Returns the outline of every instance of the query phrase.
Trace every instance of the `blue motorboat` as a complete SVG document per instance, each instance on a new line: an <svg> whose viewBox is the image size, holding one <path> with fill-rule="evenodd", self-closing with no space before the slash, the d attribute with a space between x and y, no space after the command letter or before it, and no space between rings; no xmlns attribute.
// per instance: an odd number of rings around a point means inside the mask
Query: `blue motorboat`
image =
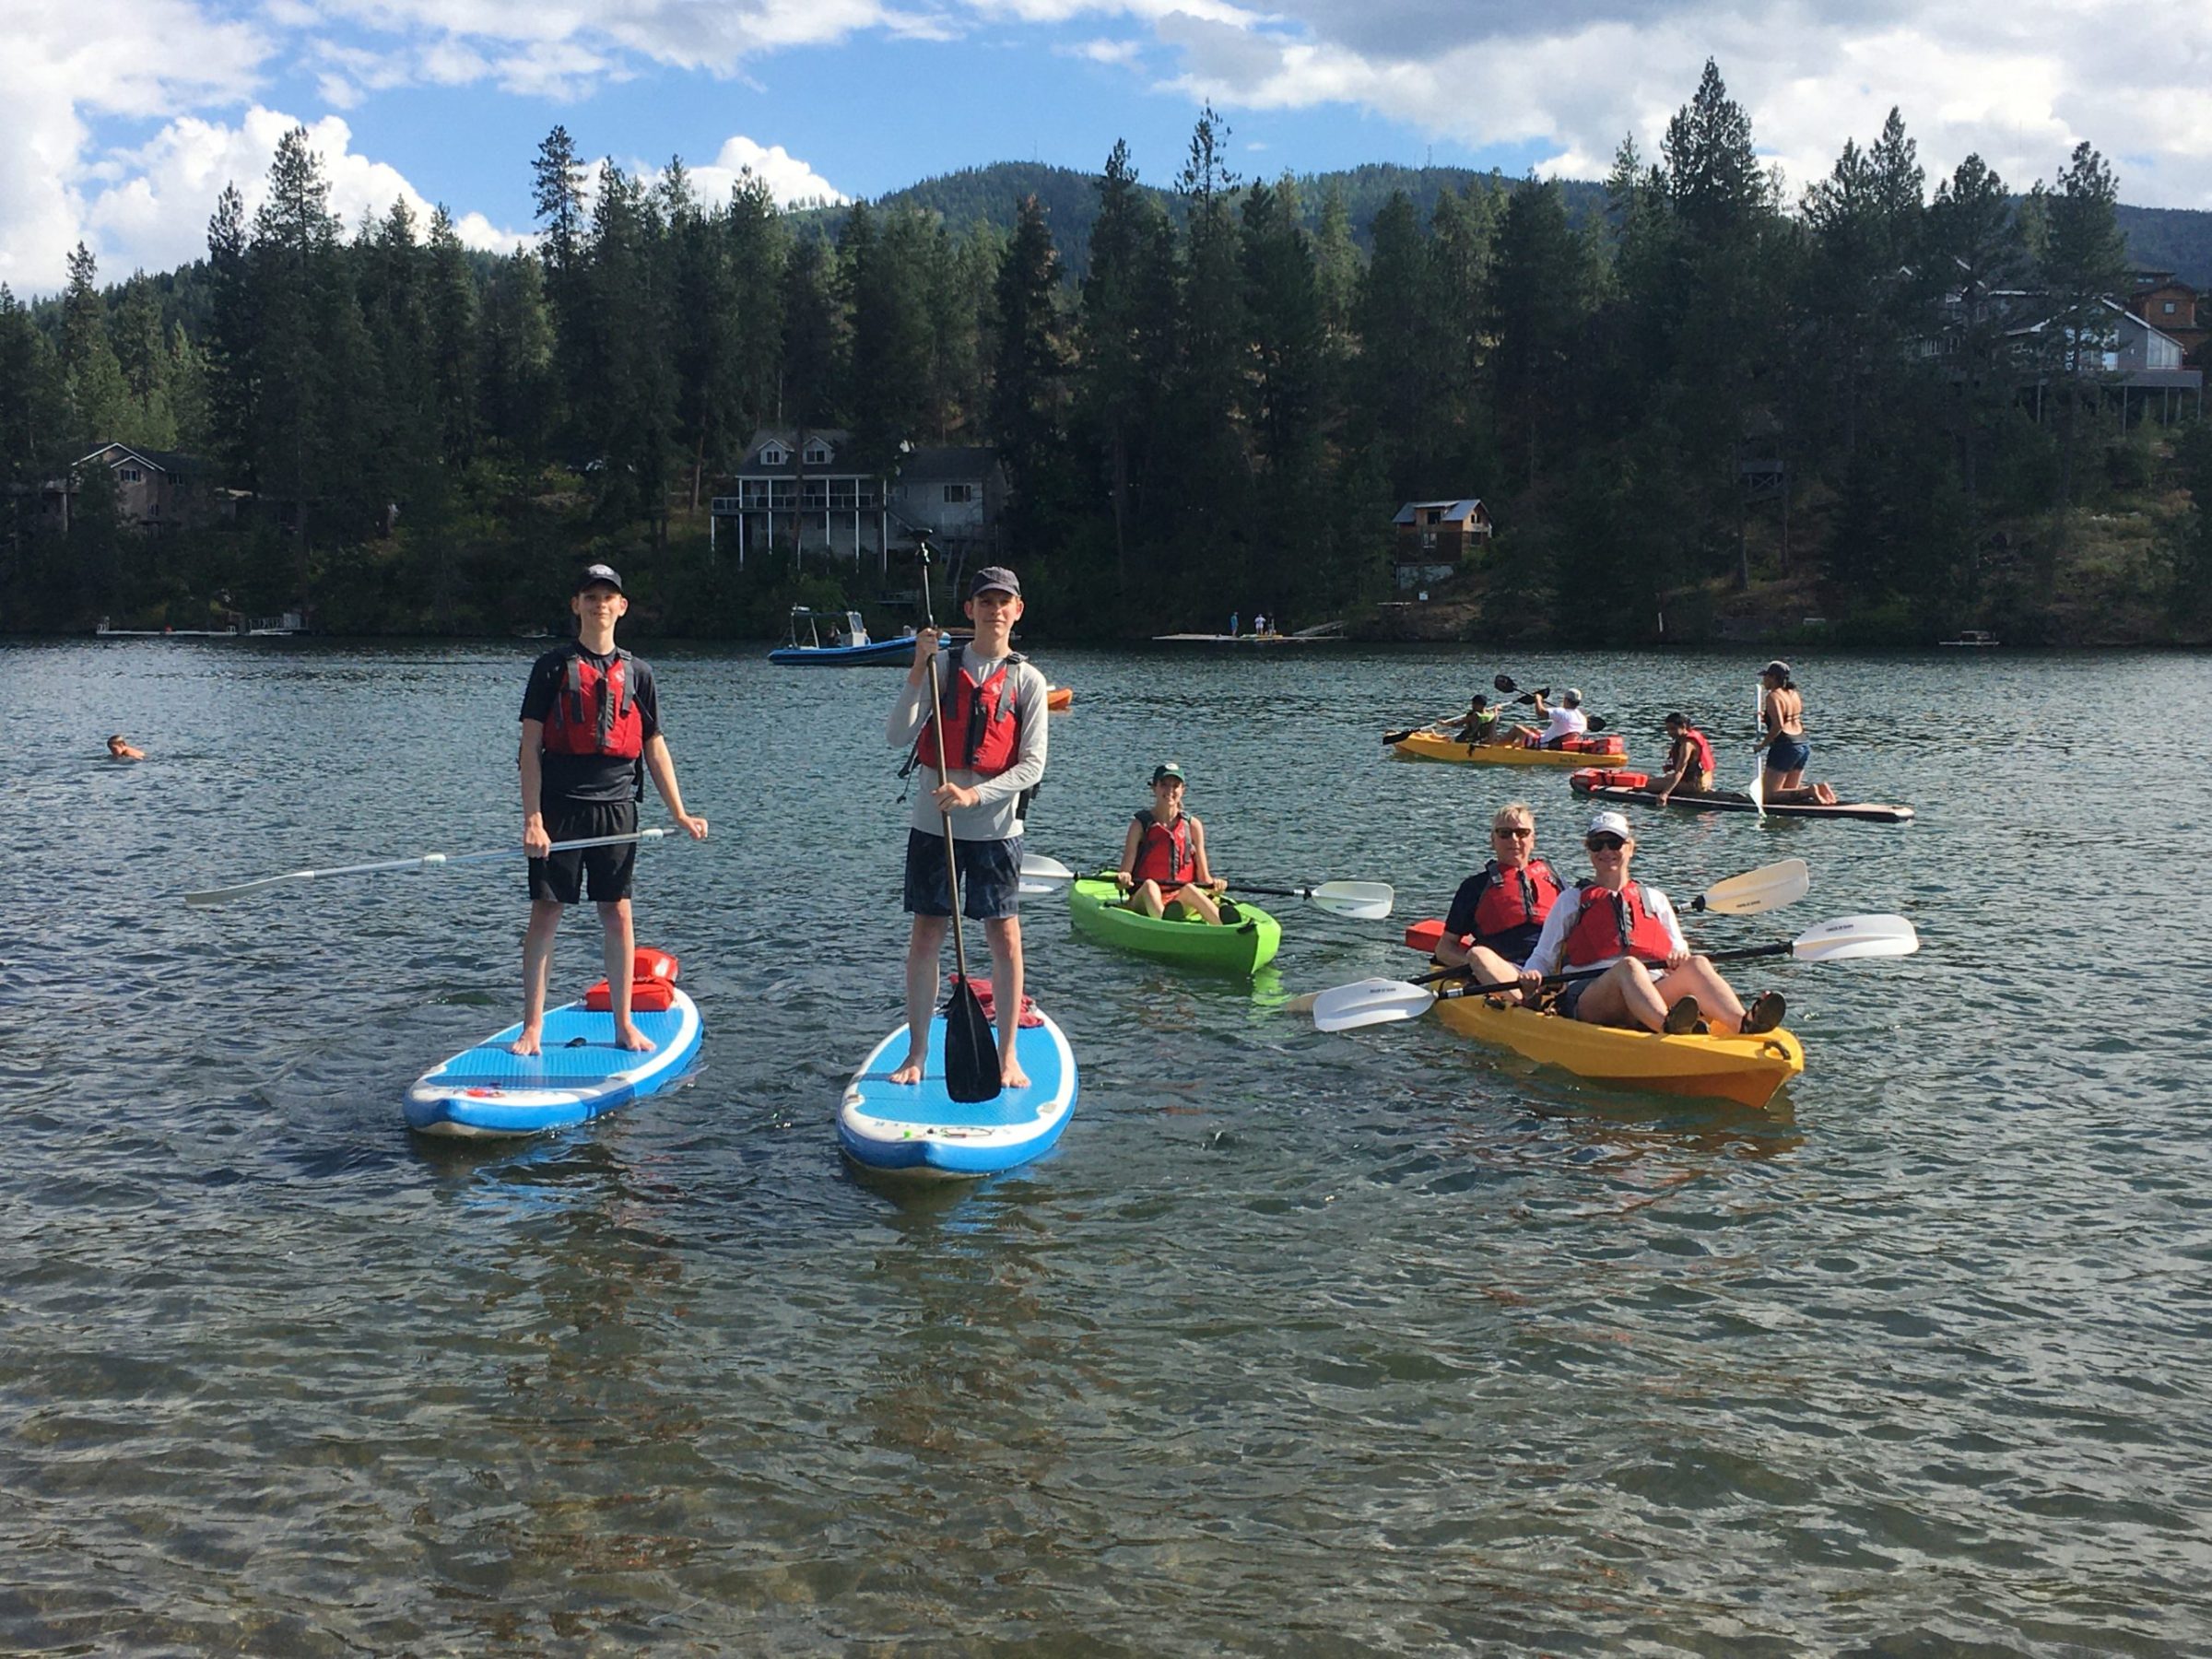
<svg viewBox="0 0 2212 1659"><path fill-rule="evenodd" d="M770 662L783 665L846 666L877 664L911 664L914 648L912 630L895 638L880 641L871 639L859 611L824 612L795 606L791 610L788 642L769 653Z"/></svg>

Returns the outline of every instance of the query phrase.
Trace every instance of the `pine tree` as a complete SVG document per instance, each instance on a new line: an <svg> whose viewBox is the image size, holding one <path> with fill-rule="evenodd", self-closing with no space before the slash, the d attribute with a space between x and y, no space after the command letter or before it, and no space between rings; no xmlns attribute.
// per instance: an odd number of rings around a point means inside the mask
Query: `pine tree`
<svg viewBox="0 0 2212 1659"><path fill-rule="evenodd" d="M127 283L111 327L126 396L125 407L115 435L135 446L167 451L178 447L177 424L170 393L170 352L162 324L160 302L151 279L138 270Z"/></svg>
<svg viewBox="0 0 2212 1659"><path fill-rule="evenodd" d="M2050 311L2046 331L2064 382L2060 397L2061 462L2056 505L2063 510L2070 502L2079 429L2077 406L2085 395L2093 401L2103 358L2115 332L2110 298L2126 280L2126 253L2116 218L2117 183L2103 158L2086 141L2078 144L2045 199L2048 230L2038 256L2039 274Z"/></svg>
<svg viewBox="0 0 2212 1659"><path fill-rule="evenodd" d="M97 261L81 241L68 259L68 281L63 302L61 359L65 380L70 445L79 453L119 437L129 421L129 394L111 340L105 299L97 285Z"/></svg>
<svg viewBox="0 0 2212 1659"><path fill-rule="evenodd" d="M989 424L1014 490L1013 537L1016 545L1032 545L1037 526L1065 506L1065 488L1060 477L1066 404L1065 374L1068 363L1056 301L1060 288L1056 250L1042 209L1032 194L1018 205L1016 231L999 268L995 288L995 345Z"/></svg>

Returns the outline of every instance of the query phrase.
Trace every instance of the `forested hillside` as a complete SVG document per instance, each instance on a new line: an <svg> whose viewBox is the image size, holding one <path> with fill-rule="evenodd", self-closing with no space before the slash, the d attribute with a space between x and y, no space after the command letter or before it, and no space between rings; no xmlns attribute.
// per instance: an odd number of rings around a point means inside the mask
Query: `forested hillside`
<svg viewBox="0 0 2212 1659"><path fill-rule="evenodd" d="M709 553L702 505L757 427L846 428L852 454L891 470L905 441L994 444L1014 485L1004 546L1025 572L1036 636L1143 634L1257 609L1303 623L1391 599L1390 518L1406 500L1480 495L1501 528L1496 546L1439 595L1469 628L1608 642L1675 641L1825 619L1831 638L1917 641L1961 625L1994 626L2010 640L2196 637L2212 587L2212 428L2120 418L2101 355L2130 262L2112 171L2086 143L2050 181L2001 180L1977 158L1930 182L1900 115L1796 200L1779 200L1745 117L1712 65L1651 158L1625 145L1602 186L1375 168L1309 181L1238 179L1208 110L1174 179L1141 181L1118 145L1097 179L1053 169L982 170L828 218L779 213L758 181L703 202L680 168L650 181L606 166L589 182L570 134L557 127L530 162L540 242L503 260L468 255L442 210L423 226L402 205L358 228L338 223L304 131L285 139L256 212L232 189L211 205L207 258L191 269L109 288L81 248L64 300L32 312L0 288L1 628L204 622L212 611L300 608L332 631L477 630L543 622L586 554L623 566L648 629L711 634L759 629L795 596L876 603L890 583L788 544L738 570ZM106 439L205 459L199 524L154 537L124 525L100 477L88 477L62 532L53 479Z"/></svg>

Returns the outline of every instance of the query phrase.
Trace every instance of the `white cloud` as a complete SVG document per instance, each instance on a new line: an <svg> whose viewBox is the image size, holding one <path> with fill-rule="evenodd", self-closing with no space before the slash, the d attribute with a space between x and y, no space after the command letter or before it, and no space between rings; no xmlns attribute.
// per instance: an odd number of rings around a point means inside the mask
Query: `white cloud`
<svg viewBox="0 0 2212 1659"><path fill-rule="evenodd" d="M776 203L786 206L802 201L846 202L852 199L804 162L790 155L782 145L765 147L742 135L727 138L712 161L695 167L690 174L702 200L713 206L725 201L744 171L763 180Z"/></svg>

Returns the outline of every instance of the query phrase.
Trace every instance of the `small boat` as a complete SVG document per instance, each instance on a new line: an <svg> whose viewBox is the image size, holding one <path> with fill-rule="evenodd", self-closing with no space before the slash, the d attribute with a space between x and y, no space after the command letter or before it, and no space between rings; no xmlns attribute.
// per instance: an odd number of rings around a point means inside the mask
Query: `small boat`
<svg viewBox="0 0 2212 1659"><path fill-rule="evenodd" d="M1500 1006L1484 997L1462 996L1440 1001L1435 1007L1445 1024L1455 1032L1604 1085L1677 1095L1734 1100L1754 1109L1765 1106L1780 1087L1805 1070L1804 1049L1794 1035L1781 1028L1755 1035L1674 1035L1594 1025L1516 1006Z"/></svg>
<svg viewBox="0 0 2212 1659"><path fill-rule="evenodd" d="M902 1022L869 1055L845 1088L836 1124L841 1147L853 1162L872 1171L924 1179L957 1179L994 1174L1026 1164L1052 1147L1065 1129L1078 1094L1077 1070L1071 1048L1060 1028L1029 1003L1017 1030L1018 1053L1030 1085L979 1102L955 1102L947 1092L944 1062L945 1019L941 1011L933 1019L924 1078L917 1084L892 1084L888 1075L906 1055L909 1028ZM974 982L979 994L988 994L987 981Z"/></svg>
<svg viewBox="0 0 2212 1659"><path fill-rule="evenodd" d="M1180 632L1151 636L1154 642L1228 647L1266 647L1345 642L1344 622L1334 620L1286 634L1275 631L1233 633Z"/></svg>
<svg viewBox="0 0 2212 1659"><path fill-rule="evenodd" d="M1157 919L1127 907L1116 883L1108 879L1080 878L1069 885L1070 920L1075 930L1102 943L1185 965L1250 977L1273 959L1280 946L1281 927L1274 915L1242 900L1223 901L1224 922L1218 925L1206 923L1171 907L1167 915Z"/></svg>
<svg viewBox="0 0 2212 1659"><path fill-rule="evenodd" d="M770 662L782 665L850 666L880 664L907 664L912 661L914 647L912 632L885 641L871 640L859 611L821 612L795 605L790 612L788 642L768 653ZM944 642L948 648L952 642L948 637Z"/></svg>
<svg viewBox="0 0 2212 1659"><path fill-rule="evenodd" d="M580 1124L656 1092L685 1077L700 1047L704 1032L695 1003L674 984L677 960L665 952L641 949L633 990L633 1020L655 1046L648 1053L617 1046L606 982L603 980L575 1002L547 1011L538 1055L519 1057L509 1049L522 1030L518 1021L427 1072L407 1092L404 1107L407 1127L428 1136L481 1139L532 1135Z"/></svg>
<svg viewBox="0 0 2212 1659"><path fill-rule="evenodd" d="M1481 765L1586 768L1595 760L1626 762L1625 742L1618 736L1571 738L1567 741L1582 747L1557 749L1527 747L1516 743L1475 744L1458 739L1434 727L1406 734L1390 746L1397 755L1413 759Z"/></svg>
<svg viewBox="0 0 2212 1659"><path fill-rule="evenodd" d="M1068 711L1072 704L1072 689L1065 687L1048 687L1047 708L1049 712L1061 712Z"/></svg>
<svg viewBox="0 0 2212 1659"><path fill-rule="evenodd" d="M1959 638L1938 641L1940 645L1948 647L1994 648L1998 646L2000 642L1993 633L1977 629L1962 629Z"/></svg>
<svg viewBox="0 0 2212 1659"><path fill-rule="evenodd" d="M1653 791L1622 781L1598 783L1595 774L1586 777L1579 772L1569 779L1572 791L1592 800L1622 805L1659 806L1699 811L1758 812L1762 808L1747 794L1723 790L1699 795L1677 790L1662 804ZM1916 815L1910 806L1862 803L1765 802L1762 809L1768 817L1846 819L1899 824L1911 822Z"/></svg>

